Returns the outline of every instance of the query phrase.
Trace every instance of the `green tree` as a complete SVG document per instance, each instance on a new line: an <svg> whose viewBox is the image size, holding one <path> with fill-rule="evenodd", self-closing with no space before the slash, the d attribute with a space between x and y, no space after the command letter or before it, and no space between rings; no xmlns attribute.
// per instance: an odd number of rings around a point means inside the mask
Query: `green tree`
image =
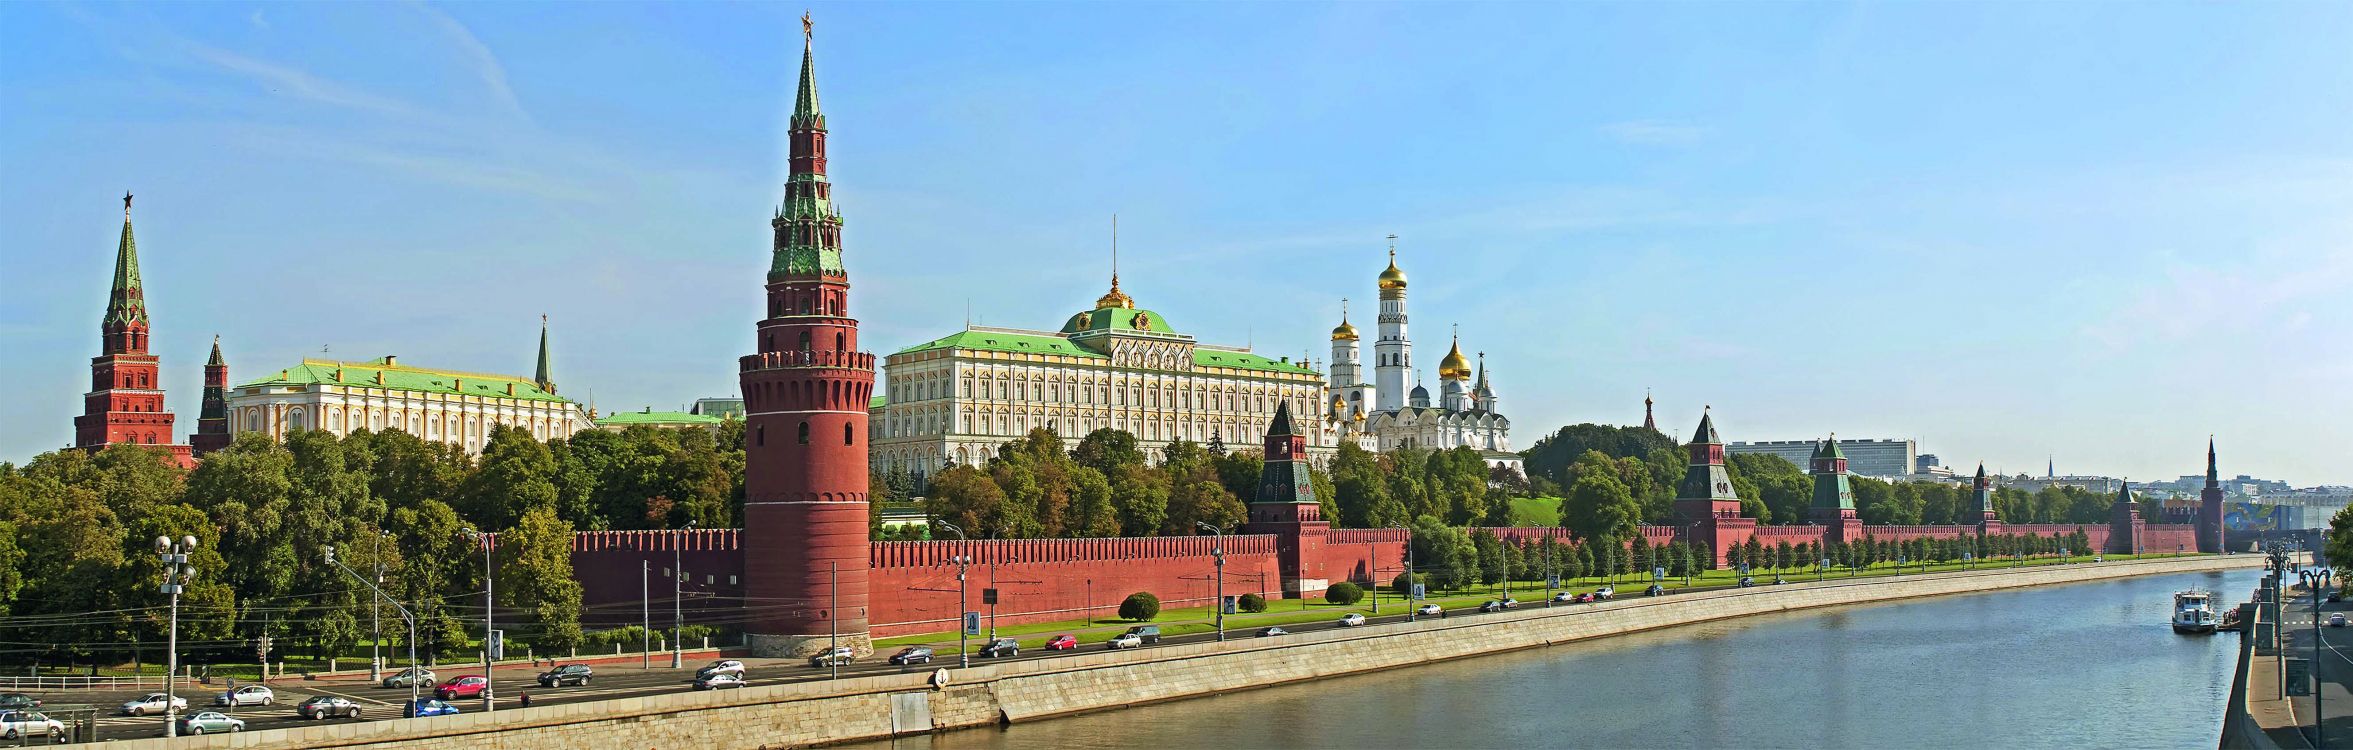
<svg viewBox="0 0 2353 750"><path fill-rule="evenodd" d="M574 530L569 523L556 516L552 502L527 509L514 527L500 533L493 557L497 560L497 599L502 607L524 613L525 624L533 634L530 643L551 653L579 645L583 636L579 621L582 604L582 587L573 575L570 558Z"/></svg>
<svg viewBox="0 0 2353 750"><path fill-rule="evenodd" d="M1145 457L1136 438L1125 431L1108 428L1104 428L1088 433L1071 453L1076 462L1094 469L1108 477L1116 476L1123 467L1144 465Z"/></svg>
<svg viewBox="0 0 2353 750"><path fill-rule="evenodd" d="M1584 471L1572 484L1563 504L1563 525L1581 539L1623 539L1635 535L1642 508L1613 470ZM1615 464L1597 452L1588 454L1589 458L1598 459L1603 466Z"/></svg>
<svg viewBox="0 0 2353 750"><path fill-rule="evenodd" d="M1149 592L1136 592L1125 598L1120 605L1118 611L1120 617L1125 620L1139 622L1156 618L1160 610L1160 602L1157 597Z"/></svg>
<svg viewBox="0 0 2353 750"><path fill-rule="evenodd" d="M542 508L554 512L559 494L554 481L557 473L553 456L547 445L535 439L528 430L507 425L493 427L483 448L478 468L466 481L463 493L465 504L458 506L461 514L483 527L504 528L515 525L527 512Z"/></svg>
<svg viewBox="0 0 2353 750"><path fill-rule="evenodd" d="M1334 584L1326 589L1326 598L1329 603L1342 606L1352 605L1363 599L1364 595L1363 589L1355 583L1343 581Z"/></svg>

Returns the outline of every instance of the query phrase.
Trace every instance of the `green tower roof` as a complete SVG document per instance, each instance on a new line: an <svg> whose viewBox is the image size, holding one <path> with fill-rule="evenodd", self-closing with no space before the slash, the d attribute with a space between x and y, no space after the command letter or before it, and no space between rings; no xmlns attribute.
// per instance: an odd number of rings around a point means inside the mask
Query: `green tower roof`
<svg viewBox="0 0 2353 750"><path fill-rule="evenodd" d="M117 260L110 289L108 308L104 323L109 324L146 323L148 318L143 299L143 285L140 275L134 235L130 214L131 196L127 192L124 201L124 221L118 245Z"/></svg>

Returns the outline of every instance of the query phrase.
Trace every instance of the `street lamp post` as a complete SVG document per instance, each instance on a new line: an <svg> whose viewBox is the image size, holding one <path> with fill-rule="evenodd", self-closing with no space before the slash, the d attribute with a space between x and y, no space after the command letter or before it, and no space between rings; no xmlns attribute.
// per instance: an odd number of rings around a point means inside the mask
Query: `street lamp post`
<svg viewBox="0 0 2353 750"><path fill-rule="evenodd" d="M369 581L335 559L333 545L324 548L324 557L326 562L339 568L369 587L379 600L390 602L402 616L408 628L407 647L409 654L409 684L411 695L409 706L412 711L419 698L421 676L417 672L419 664L416 657L416 644L415 621L414 615L396 600L384 594L378 585Z"/></svg>
<svg viewBox="0 0 2353 750"><path fill-rule="evenodd" d="M1217 588L1217 597L1214 605L1216 614L1217 640L1224 641L1226 636L1224 618L1225 601L1223 595L1223 569L1225 565L1224 554L1222 547L1222 528L1203 522L1196 521L1197 527L1212 531L1214 540L1213 553L1215 561Z"/></svg>
<svg viewBox="0 0 2353 750"><path fill-rule="evenodd" d="M1418 616L1419 605L1414 594L1418 581L1415 570L1412 542L1412 532L1410 528L1405 526L1392 527L1407 532L1406 540L1406 569L1404 574L1406 582L1406 604L1408 608L1408 623L1415 622Z"/></svg>
<svg viewBox="0 0 2353 750"><path fill-rule="evenodd" d="M494 676L493 641L495 631L492 608L494 585L490 536L467 527L460 532L483 550L485 562L485 598L484 602L485 628L482 653L483 657L485 686L482 695L485 713L495 712L493 693L495 682Z"/></svg>
<svg viewBox="0 0 2353 750"><path fill-rule="evenodd" d="M372 631L370 681L375 682L381 680L381 628L380 603L371 599L371 611ZM381 529L377 529L374 576L373 583L379 587L383 582L384 576L383 540L391 534Z"/></svg>
<svg viewBox="0 0 2353 750"><path fill-rule="evenodd" d="M170 600L169 631L167 642L167 662L165 711L167 723L166 737L176 737L178 713L175 694L177 666L177 617L178 601L184 587L194 577L195 571L190 559L198 540L192 535L186 535L176 543L168 537L160 536L155 540L156 551L164 569L164 577L158 592L167 594Z"/></svg>
<svg viewBox="0 0 2353 750"><path fill-rule="evenodd" d="M682 535L673 535L672 543L674 555L674 564L673 573L674 591L673 595L674 615L671 639L672 653L671 668L677 669L682 667L683 661L681 637L682 633L682 585L687 576L682 566L682 548L684 540ZM695 529L695 522L690 521L680 529L681 533Z"/></svg>
<svg viewBox="0 0 2353 750"><path fill-rule="evenodd" d="M957 577L959 584L959 608L957 620L959 639L959 668L970 667L970 657L968 649L968 640L969 630L966 626L966 615L969 611L967 595L967 570L972 558L968 555L953 555L950 560L958 566ZM965 540L966 536L962 529L945 521L933 521L934 525L940 526L956 533L959 540Z"/></svg>
<svg viewBox="0 0 2353 750"><path fill-rule="evenodd" d="M2315 724L2315 747L2327 747L2325 740L2325 713L2322 709L2325 684L2319 677L2318 667L2321 663L2321 608L2323 600L2318 578L2313 578L2307 583L2312 595L2312 620L2313 654L2311 658L2313 668L2314 687L2313 691Z"/></svg>
<svg viewBox="0 0 2353 750"><path fill-rule="evenodd" d="M641 560L641 669L651 670L650 651L650 560Z"/></svg>

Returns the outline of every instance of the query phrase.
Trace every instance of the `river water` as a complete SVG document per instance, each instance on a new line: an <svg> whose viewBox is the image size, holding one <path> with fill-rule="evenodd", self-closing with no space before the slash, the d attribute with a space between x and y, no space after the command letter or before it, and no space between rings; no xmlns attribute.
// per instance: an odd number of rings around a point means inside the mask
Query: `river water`
<svg viewBox="0 0 2353 750"><path fill-rule="evenodd" d="M1762 616L1094 714L1034 723L854 745L867 749L1329 748L1359 750L1366 748L2208 748L2215 747L2235 663L2236 635L2190 636L2172 634L2167 621L2172 593L2193 586L2216 592L2221 605L2243 600L2261 574L2253 570L2145 577Z"/></svg>

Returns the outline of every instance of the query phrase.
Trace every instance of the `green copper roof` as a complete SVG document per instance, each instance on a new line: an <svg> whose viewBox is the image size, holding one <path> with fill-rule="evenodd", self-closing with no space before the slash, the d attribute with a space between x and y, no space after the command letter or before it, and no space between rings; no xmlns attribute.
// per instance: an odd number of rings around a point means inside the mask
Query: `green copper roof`
<svg viewBox="0 0 2353 750"><path fill-rule="evenodd" d="M385 359L358 362L306 359L299 364L268 377L244 383L237 387L326 384L455 395L571 403L566 399L541 389L531 380L511 376L425 369L386 363Z"/></svg>
<svg viewBox="0 0 2353 750"><path fill-rule="evenodd" d="M665 425L694 425L699 426L719 424L722 420L717 417L684 412L662 411L653 411L649 409L638 412L622 412L601 417L594 421L598 426Z"/></svg>
<svg viewBox="0 0 2353 750"><path fill-rule="evenodd" d="M1705 444L1718 444L1722 442L1720 437L1712 423L1712 415L1703 409L1703 418L1690 442Z"/></svg>
<svg viewBox="0 0 2353 750"><path fill-rule="evenodd" d="M1177 333L1164 316L1149 310L1113 307L1093 310L1074 314L1060 331L1066 334L1072 334L1088 331L1114 331L1171 334Z"/></svg>
<svg viewBox="0 0 2353 750"><path fill-rule="evenodd" d="M132 225L129 215L128 198L126 198L125 218L118 246L117 261L110 290L107 314L104 320L106 324L145 323L148 319L143 298L143 286L140 276Z"/></svg>
<svg viewBox="0 0 2353 750"><path fill-rule="evenodd" d="M1057 335L1014 333L993 330L965 330L931 341L901 349L896 354L953 349L1081 357L1088 359L1107 359L1108 355L1078 342ZM1193 354L1194 367L1215 367L1277 373L1318 374L1313 369L1250 353L1196 347Z"/></svg>
<svg viewBox="0 0 2353 750"><path fill-rule="evenodd" d="M824 127L819 105L814 72L813 49L813 39L805 34L804 55L800 74L792 123L795 128L803 127L820 129Z"/></svg>
<svg viewBox="0 0 2353 750"><path fill-rule="evenodd" d="M869 409L880 409L885 407L889 404L886 396L875 396L870 399Z"/></svg>
<svg viewBox="0 0 2353 750"><path fill-rule="evenodd" d="M1308 374L1317 374L1315 370L1300 365L1249 353L1195 348L1194 360L1196 367L1222 367L1273 372Z"/></svg>

